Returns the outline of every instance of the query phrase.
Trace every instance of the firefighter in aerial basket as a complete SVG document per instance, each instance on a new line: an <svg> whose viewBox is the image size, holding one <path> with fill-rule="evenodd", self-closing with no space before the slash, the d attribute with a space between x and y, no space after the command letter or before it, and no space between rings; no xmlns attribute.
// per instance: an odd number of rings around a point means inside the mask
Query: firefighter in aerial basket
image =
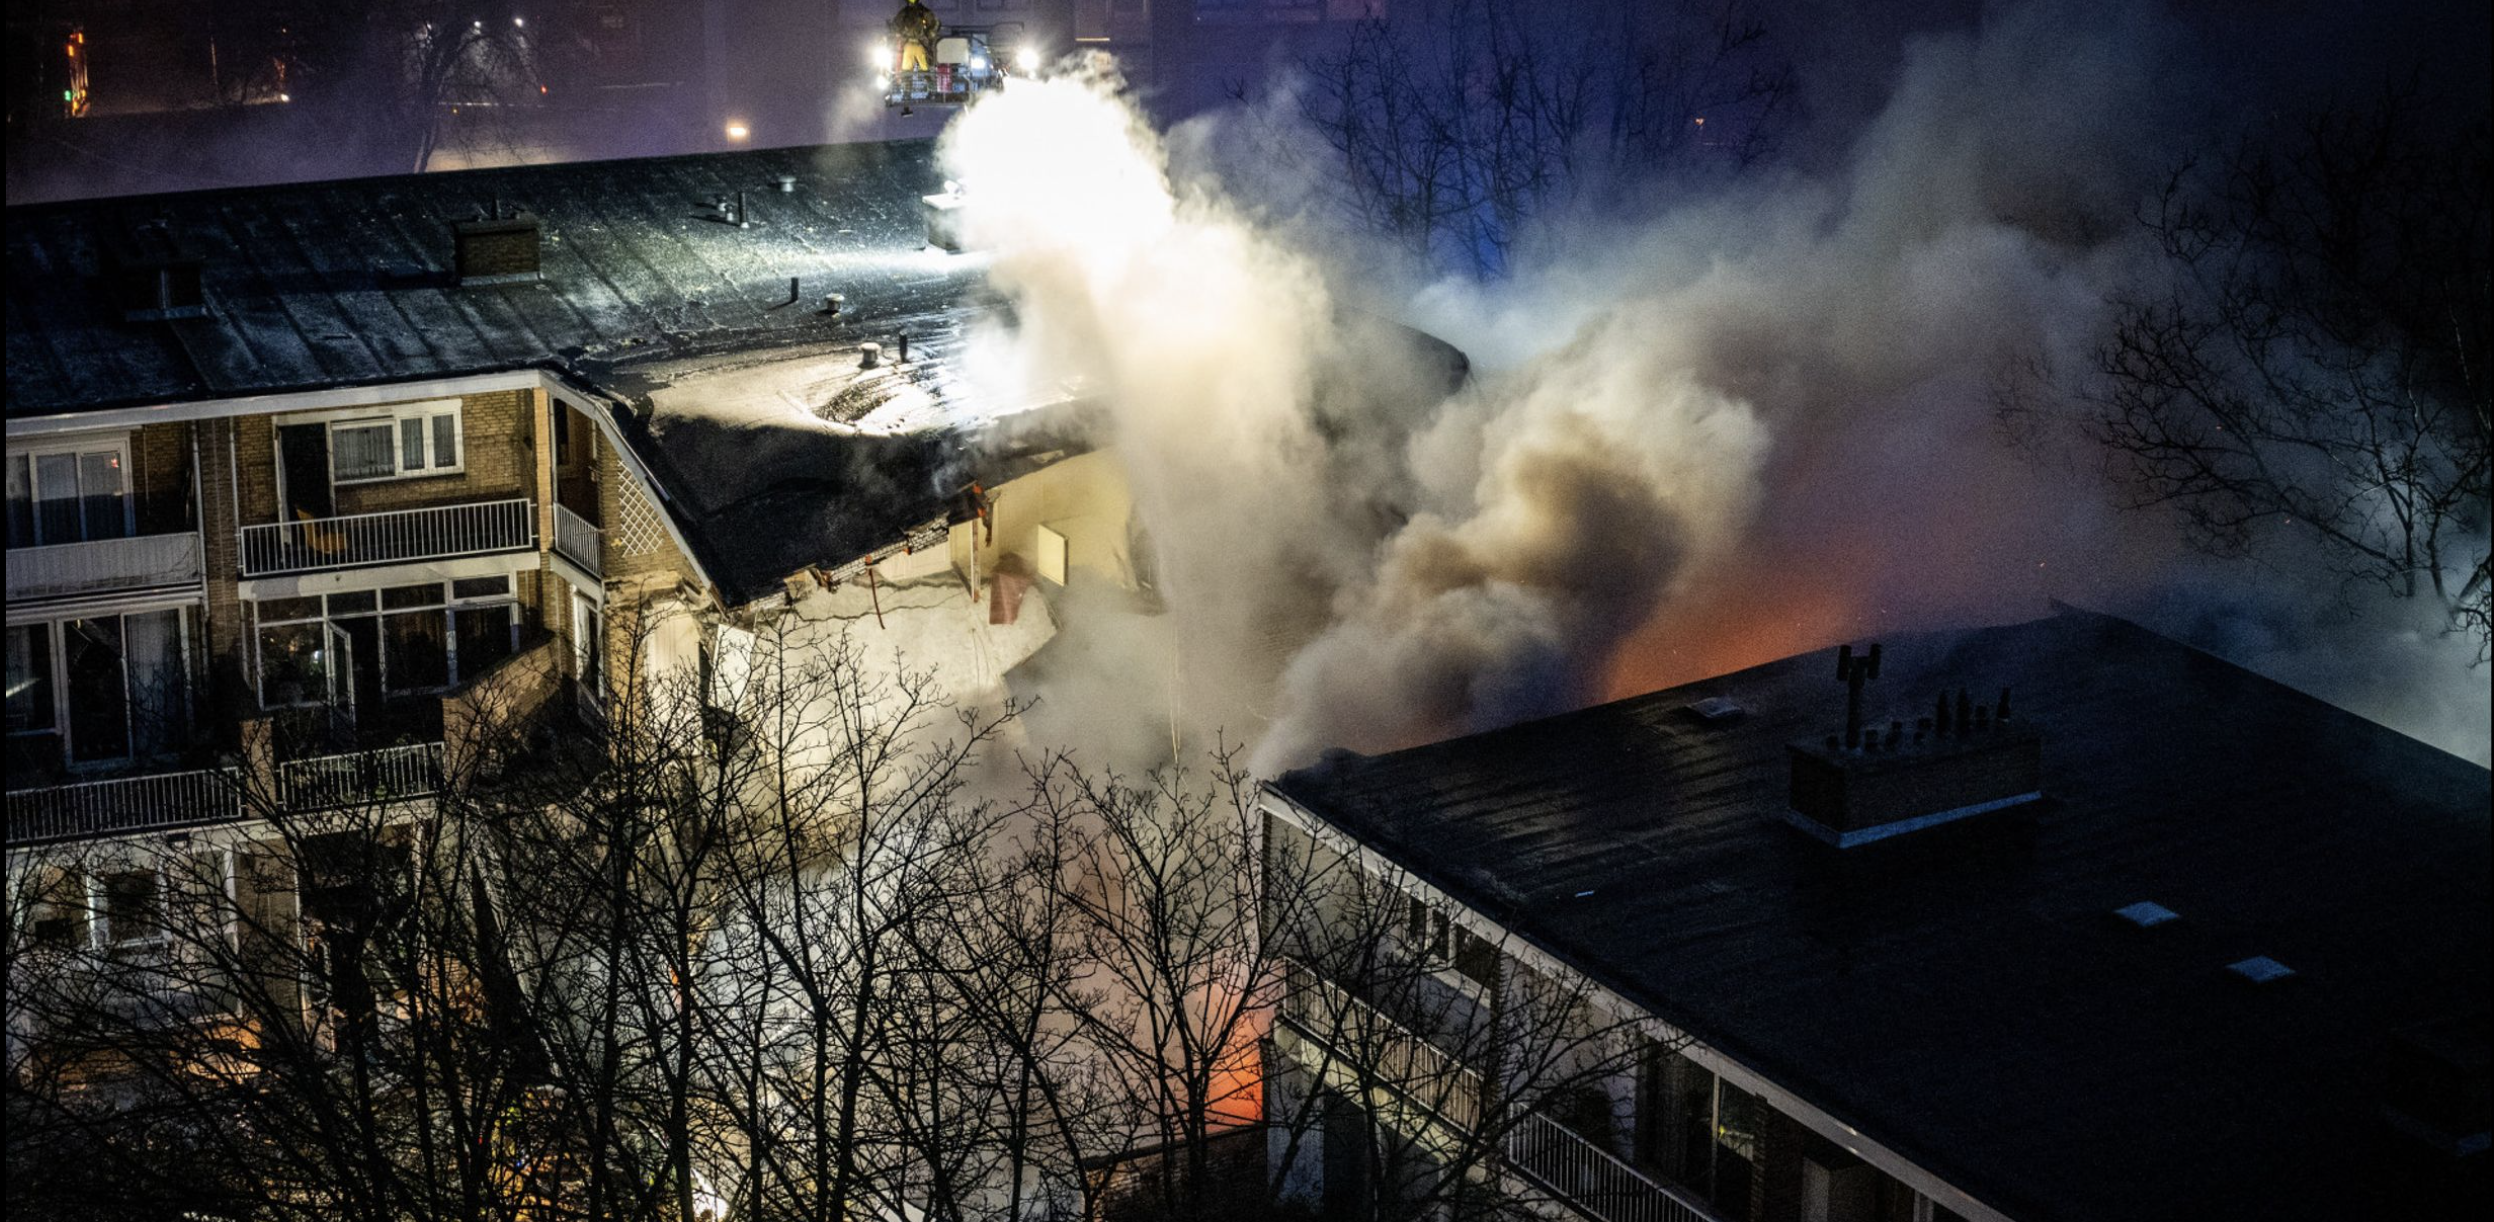
<svg viewBox="0 0 2494 1222"><path fill-rule="evenodd" d="M933 45L941 33L941 24L938 18L917 0L904 0L903 6L890 22L889 27L898 45L898 70L902 72L924 72L930 70Z"/></svg>

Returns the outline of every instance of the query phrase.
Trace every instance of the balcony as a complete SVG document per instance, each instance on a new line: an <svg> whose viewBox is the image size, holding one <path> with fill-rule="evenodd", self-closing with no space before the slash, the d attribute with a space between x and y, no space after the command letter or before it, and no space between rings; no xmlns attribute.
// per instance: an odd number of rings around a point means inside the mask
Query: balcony
<svg viewBox="0 0 2494 1222"><path fill-rule="evenodd" d="M578 566L591 577L603 577L600 561L601 529L559 503L554 509L555 533L554 550Z"/></svg>
<svg viewBox="0 0 2494 1222"><path fill-rule="evenodd" d="M1319 1047L1318 1058L1339 1065L1358 1048L1375 1076L1418 1113L1468 1131L1478 1129L1482 1083L1477 1072L1343 988L1293 964L1282 1008L1283 1022ZM1718 1217L1688 1194L1654 1180L1599 1145L1539 1111L1514 1114L1497 1135L1497 1151L1507 1170L1583 1217L1599 1222L1720 1222ZM1309 1056L1294 1057L1316 1068Z"/></svg>
<svg viewBox="0 0 2494 1222"><path fill-rule="evenodd" d="M241 575L252 578L320 570L457 558L531 549L535 546L532 506L526 498L245 526L241 533Z"/></svg>
<svg viewBox="0 0 2494 1222"><path fill-rule="evenodd" d="M7 842L13 848L35 843L160 831L242 820L251 809L243 774L228 768L207 768L12 791L7 794ZM288 761L275 766L276 800L286 809L300 812L378 802L394 802L430 796L438 790L443 748L440 743L418 743L377 750Z"/></svg>
<svg viewBox="0 0 2494 1222"><path fill-rule="evenodd" d="M7 600L12 603L123 591L199 586L203 573L201 537L194 531L9 549L7 567Z"/></svg>

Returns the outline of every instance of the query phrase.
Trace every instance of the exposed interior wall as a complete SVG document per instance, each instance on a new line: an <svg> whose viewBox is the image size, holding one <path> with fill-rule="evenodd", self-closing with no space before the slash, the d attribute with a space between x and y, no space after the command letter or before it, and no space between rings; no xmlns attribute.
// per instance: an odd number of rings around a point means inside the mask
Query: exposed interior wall
<svg viewBox="0 0 2494 1222"><path fill-rule="evenodd" d="M1063 460L989 490L994 527L992 546L982 533L975 542L976 576L982 583L994 573L996 564L1006 555L1019 555L1036 564L1040 553L1038 529L1043 525L1064 538L1069 584L1081 574L1131 588L1135 576L1129 549L1132 499L1121 468L1108 451L1093 451ZM966 573L974 570L957 558L956 565Z"/></svg>

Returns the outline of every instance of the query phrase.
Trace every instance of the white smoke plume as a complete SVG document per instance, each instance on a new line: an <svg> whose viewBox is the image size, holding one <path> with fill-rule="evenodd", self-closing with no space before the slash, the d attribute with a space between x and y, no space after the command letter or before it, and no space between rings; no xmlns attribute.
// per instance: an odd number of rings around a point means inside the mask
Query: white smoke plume
<svg viewBox="0 0 2494 1222"><path fill-rule="evenodd" d="M1111 409L1115 445L1163 561L1171 658L1134 662L1133 680L1092 685L1134 716L1182 694L1189 734L1255 737L1259 767L1288 767L1326 746L1382 749L1610 698L1879 632L2041 615L2052 597L2131 614L2478 759L2485 758L2485 683L2399 608L2351 626L2312 584L2217 570L2181 549L2169 521L2118 511L2083 453L2018 450L1995 421L1987 385L2003 359L2027 351L2078 360L2111 288L2143 257L2129 208L2192 133L2167 119L2190 86L2173 62L2174 29L2143 9L2032 5L1991 10L1979 29L1910 40L1886 104L1820 172L1768 174L1652 215L1554 221L1508 282L1348 281L1390 264L1305 223L1318 183L1243 179L1230 148L1227 182L1169 154L1220 145L1218 124L1165 143L1110 87L1070 79L1023 86L960 117L946 134L946 165L971 193L970 223L1020 321L982 355L996 377L1087 380ZM1345 305L1391 312L1465 349L1480 376L1444 403L1411 355ZM2335 690L2366 667L2315 663L2314 652L2384 656L2417 692Z"/></svg>

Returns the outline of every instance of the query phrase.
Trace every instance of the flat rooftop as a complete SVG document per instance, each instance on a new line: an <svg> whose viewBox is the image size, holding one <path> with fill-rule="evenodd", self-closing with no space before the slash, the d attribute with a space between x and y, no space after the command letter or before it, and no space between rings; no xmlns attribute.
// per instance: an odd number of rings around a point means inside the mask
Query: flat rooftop
<svg viewBox="0 0 2494 1222"><path fill-rule="evenodd" d="M872 335L890 319L957 305L981 282L982 260L925 247L919 199L942 188L931 141L917 140L521 167L61 203L7 208L6 415L14 417L602 362L689 358ZM129 322L109 290L110 253L141 236L199 258L209 309L204 317ZM519 283L458 285L450 275L453 226L494 212L534 214L542 226L542 276ZM751 225L728 224L714 204L743 190ZM847 298L837 319L820 309L832 292Z"/></svg>
<svg viewBox="0 0 2494 1222"><path fill-rule="evenodd" d="M1845 712L1830 650L1478 736L1372 757L1341 754L1276 781L1277 791L1606 985L2010 1216L2029 1220L2383 1217L2399 1142L2382 1119L2384 1055L2396 1031L2487 1013L2494 904L2487 770L2122 620L2067 609L2031 623L1885 638L1883 673L1865 692L1870 724L1927 713L1936 694L1963 686L1986 701L2012 687L2015 717L2042 730L2045 801L1841 852L1785 824L1789 743L1840 731ZM2259 955L2292 967L2293 978L2256 987L2226 968ZM2113 914L2143 900L2172 909L2178 919L2144 929ZM1686 707L1712 697L1737 703L1742 715L1708 722Z"/></svg>

